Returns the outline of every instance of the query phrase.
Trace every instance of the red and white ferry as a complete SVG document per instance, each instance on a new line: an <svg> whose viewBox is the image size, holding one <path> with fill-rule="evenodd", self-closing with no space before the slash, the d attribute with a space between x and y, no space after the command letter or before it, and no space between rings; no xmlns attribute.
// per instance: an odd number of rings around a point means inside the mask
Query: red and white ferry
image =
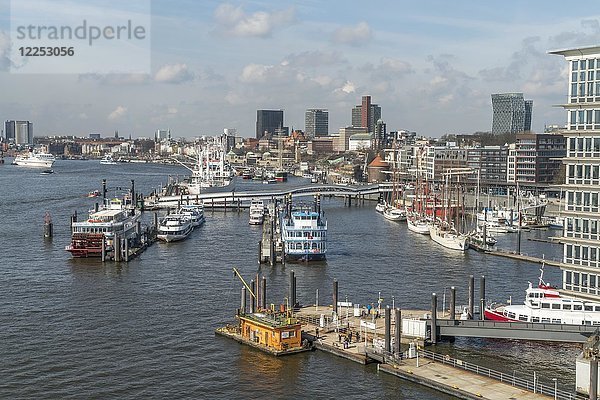
<svg viewBox="0 0 600 400"><path fill-rule="evenodd" d="M526 290L526 297L524 303L520 305L499 305L491 304L486 307L484 313L485 319L506 322L520 322L586 325L600 325L600 303L587 301L561 295L556 288L551 286L543 281L543 267L542 267L538 285L534 288L531 282Z"/></svg>

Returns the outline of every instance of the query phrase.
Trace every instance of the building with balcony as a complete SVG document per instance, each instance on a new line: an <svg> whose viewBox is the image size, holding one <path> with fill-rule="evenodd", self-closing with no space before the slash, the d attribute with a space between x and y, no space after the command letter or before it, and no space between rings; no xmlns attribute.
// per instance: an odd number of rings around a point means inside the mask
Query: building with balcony
<svg viewBox="0 0 600 400"><path fill-rule="evenodd" d="M567 115L567 128L561 133L566 139L566 156L563 161L566 168L565 183L562 187L566 202L562 211L565 218L562 239L563 245L562 288L567 294L590 298L596 301L600 301L600 205L599 201L600 191L600 46L554 51L549 53L563 56L568 63L569 73L568 100L562 105Z"/></svg>

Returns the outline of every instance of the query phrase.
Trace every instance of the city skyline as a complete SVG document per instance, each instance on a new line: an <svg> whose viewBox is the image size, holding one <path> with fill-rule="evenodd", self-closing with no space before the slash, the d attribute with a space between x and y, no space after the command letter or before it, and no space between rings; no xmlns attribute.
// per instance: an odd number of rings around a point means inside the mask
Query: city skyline
<svg viewBox="0 0 600 400"><path fill-rule="evenodd" d="M522 92L536 104L531 130L542 133L545 124L566 125L565 115L555 105L565 102L567 67L557 58L546 53L552 50L595 45L600 37L600 16L590 13L596 3L587 0L577 8L556 1L504 2L502 8L470 1L414 3L405 1L370 4L340 2L320 3L309 1L298 4L291 2L196 2L181 0L176 5L152 1L152 70L151 74L109 75L85 74L20 75L9 73L10 1L0 0L0 84L4 94L0 100L0 120L32 120L37 135L67 134L80 135L97 132L110 136L115 130L134 137L152 137L157 129L170 129L174 138L219 134L226 127L234 127L242 137L255 136L256 109L282 109L285 113L285 125L293 129L303 129L306 108L329 109L329 132L351 125L350 112L363 95L370 95L384 111L383 118L390 130L407 129L426 136L437 137L447 133L467 133L490 130L492 118L491 93Z"/></svg>

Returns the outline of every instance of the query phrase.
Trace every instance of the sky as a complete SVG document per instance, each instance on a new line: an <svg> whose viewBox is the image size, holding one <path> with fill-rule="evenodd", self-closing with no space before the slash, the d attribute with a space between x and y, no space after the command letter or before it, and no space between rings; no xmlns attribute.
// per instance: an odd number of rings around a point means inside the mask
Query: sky
<svg viewBox="0 0 600 400"><path fill-rule="evenodd" d="M151 0L151 37L149 70L140 74L83 73L19 74L11 70L10 0L0 0L0 119L23 119L33 121L35 135L86 135L92 131L111 137L117 129L122 136L152 137L157 129L170 129L173 137L190 137L221 134L224 128L235 128L242 137L255 136L256 109L284 109L284 125L304 130L304 113L307 108L328 108L330 133L351 124L351 108L360 103L361 95L371 95L374 103L380 105L388 130L407 129L432 138L451 133L468 133L491 130L491 93L521 92L534 102L532 129L539 133L549 124L564 125L567 113L555 105L565 103L567 92L567 64L562 56L546 54L551 50L600 45L600 8L597 1L511 0L349 1L271 1ZM121 59L114 59L116 68Z"/></svg>

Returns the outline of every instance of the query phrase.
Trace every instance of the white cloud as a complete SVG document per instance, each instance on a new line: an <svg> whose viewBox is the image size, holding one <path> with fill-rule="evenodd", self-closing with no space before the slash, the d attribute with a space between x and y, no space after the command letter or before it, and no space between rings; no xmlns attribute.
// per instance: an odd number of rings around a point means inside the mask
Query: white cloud
<svg viewBox="0 0 600 400"><path fill-rule="evenodd" d="M229 36L252 37L266 37L270 36L276 27L287 25L294 20L295 11L292 7L285 10L269 12L263 11L258 11L250 14L245 12L242 6L236 7L228 3L222 4L215 10L214 15L217 26L217 30Z"/></svg>
<svg viewBox="0 0 600 400"><path fill-rule="evenodd" d="M341 27L337 29L333 32L332 37L333 42L341 44L345 44L353 46L358 46L366 43L371 40L372 36L372 31L368 23L364 22L360 22L355 26L350 26Z"/></svg>
<svg viewBox="0 0 600 400"><path fill-rule="evenodd" d="M356 87L354 83L350 81L346 81L343 85L335 90L335 92L342 92L346 94L354 93L356 91Z"/></svg>
<svg viewBox="0 0 600 400"><path fill-rule="evenodd" d="M267 78L267 73L274 68L272 65L248 64L243 68L240 80L246 83L256 83L265 82Z"/></svg>
<svg viewBox="0 0 600 400"><path fill-rule="evenodd" d="M124 116L127 112L128 110L127 108L120 105L108 115L108 119L112 121L119 119Z"/></svg>
<svg viewBox="0 0 600 400"><path fill-rule="evenodd" d="M176 84L185 82L190 81L194 79L194 75L188 68L187 64L168 64L161 67L156 73L154 78L156 82L168 83L172 83Z"/></svg>

